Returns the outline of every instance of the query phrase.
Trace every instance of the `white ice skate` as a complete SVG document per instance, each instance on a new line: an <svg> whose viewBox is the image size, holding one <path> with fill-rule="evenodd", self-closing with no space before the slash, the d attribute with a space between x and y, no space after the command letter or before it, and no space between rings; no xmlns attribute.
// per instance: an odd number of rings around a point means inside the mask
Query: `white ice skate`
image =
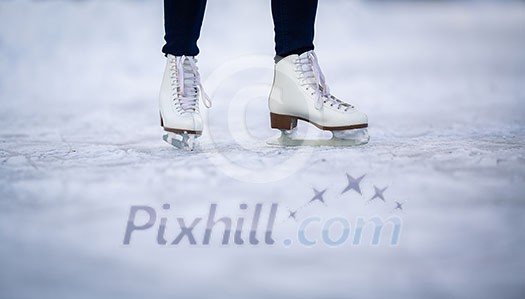
<svg viewBox="0 0 525 299"><path fill-rule="evenodd" d="M195 139L201 136L203 128L202 119L199 110L199 97L207 108L211 107L211 103L202 86L199 73L196 64L197 60L193 57L167 55L167 62L161 87L159 101L161 125L167 133L162 137L165 141L177 148L193 150L195 145Z"/></svg>
<svg viewBox="0 0 525 299"><path fill-rule="evenodd" d="M271 123L271 127L281 130L281 136L268 141L268 144L292 146L307 145L350 146L368 143L369 138L367 130L368 124L367 116L348 103L342 101L331 95L324 76L320 68L315 52L309 51L299 55L291 55L281 59L275 66L274 80L269 99L269 104ZM298 120L309 122L321 130L331 132L330 136L326 139L320 131L312 133L311 129L306 136L299 136L297 125Z"/></svg>

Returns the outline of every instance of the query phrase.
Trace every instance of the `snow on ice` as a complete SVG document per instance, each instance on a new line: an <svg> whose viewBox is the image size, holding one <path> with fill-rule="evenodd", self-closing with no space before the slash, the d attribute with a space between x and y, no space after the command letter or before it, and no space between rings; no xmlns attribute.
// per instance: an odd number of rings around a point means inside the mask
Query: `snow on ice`
<svg viewBox="0 0 525 299"><path fill-rule="evenodd" d="M157 108L157 95L163 68L161 1L0 1L0 298L457 298L521 298L525 292L524 221L525 137L525 7L522 2L450 1L320 1L315 44L321 65L334 94L349 100L370 116L370 144L353 148L282 148L266 145L266 140L277 133L270 129L266 99L272 79L273 33L269 1L209 1L200 43L199 64L204 83L215 104L206 114L207 126L199 149L194 152L175 151L162 141ZM231 243L221 245L222 222L216 226L209 245L201 244L212 204L217 204L216 216L232 219ZM187 229L196 218L203 218L193 230L198 245L192 245L186 235L178 245L158 245L158 234L163 217L166 221L164 236L170 243L181 232L180 217ZM138 227L152 221L151 227L133 232L129 246L123 243L131 206L150 206L157 218L143 212L133 220ZM364 227L361 244L353 245L360 219L375 218L385 221L379 245L372 245L373 223ZM274 245L263 243L271 205L279 204L273 227ZM247 241L258 204L261 208L256 246ZM308 247L297 238L300 226L312 220L304 235L318 243ZM233 243L234 229L242 217L244 245ZM400 225L399 243L392 245L389 238L395 233L395 222ZM348 241L335 247L325 241L341 239L349 232ZM349 188L349 175L354 180L364 175L357 188ZM323 200L311 201L321 191ZM384 202L376 193L384 189ZM331 229L323 236L323 227Z"/></svg>

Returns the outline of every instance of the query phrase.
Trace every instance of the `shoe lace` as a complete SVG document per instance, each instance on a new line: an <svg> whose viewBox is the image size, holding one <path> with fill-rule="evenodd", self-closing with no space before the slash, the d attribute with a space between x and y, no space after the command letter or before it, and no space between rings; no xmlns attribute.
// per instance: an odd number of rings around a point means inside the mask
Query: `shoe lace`
<svg viewBox="0 0 525 299"><path fill-rule="evenodd" d="M313 50L301 54L295 61L296 70L299 74L298 78L301 80L301 85L306 87L307 90L313 89L312 95L316 95L315 107L317 110L321 110L324 103L326 103L333 107L346 111L353 108L353 106L338 99L330 94L330 90L325 77L319 65L317 56Z"/></svg>
<svg viewBox="0 0 525 299"><path fill-rule="evenodd" d="M184 56L176 56L172 58L170 62L171 64L170 71L171 69L171 79L173 94L172 92L173 100L178 104L177 109L182 112L197 111L198 107L199 95L206 108L210 108L212 104L202 85L198 68L196 64L197 60L194 57Z"/></svg>

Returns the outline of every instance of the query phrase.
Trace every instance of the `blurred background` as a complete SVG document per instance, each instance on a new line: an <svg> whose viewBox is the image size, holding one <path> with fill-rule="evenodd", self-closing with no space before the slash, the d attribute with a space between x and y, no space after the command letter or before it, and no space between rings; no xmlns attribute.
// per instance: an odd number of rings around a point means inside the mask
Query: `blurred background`
<svg viewBox="0 0 525 299"><path fill-rule="evenodd" d="M273 77L273 27L269 0L248 1L236 0L209 1L200 42L199 69L215 105L207 114L208 127L197 152L178 152L162 142L158 118L157 98L165 60L160 50L163 44L163 1L115 0L0 0L0 298L7 298L313 298L522 298L525 293L524 221L525 141L525 1L395 1L320 0L316 28L316 51L333 93L355 104L369 115L371 143L357 148L277 148L266 145L265 140L277 133L269 128L266 98ZM219 202L221 215L239 216L239 203L280 204L276 246L158 246L154 231L137 235L130 246L121 245L131 205L149 205L160 211L162 204L171 203L174 216L197 217L205 215L210 204ZM399 246L286 247L282 246L282 236L291 236L305 217L374 217L399 216L404 222ZM301 207L313 197L313 188L326 189L326 205L308 205L299 211L296 222L288 218L288 211ZM347 173L355 177L364 176L361 193L343 193ZM239 58L249 62L237 73L220 73ZM375 187L387 187L385 202L371 201ZM395 201L404 203L403 210L395 210ZM239 112L239 101L246 103Z"/></svg>

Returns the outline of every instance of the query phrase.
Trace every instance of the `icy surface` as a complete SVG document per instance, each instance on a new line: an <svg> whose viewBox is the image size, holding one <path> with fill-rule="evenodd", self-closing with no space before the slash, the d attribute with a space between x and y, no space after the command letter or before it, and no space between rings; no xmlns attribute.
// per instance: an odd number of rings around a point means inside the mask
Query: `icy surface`
<svg viewBox="0 0 525 299"><path fill-rule="evenodd" d="M446 2L320 1L316 41L319 60L335 95L348 99L369 115L371 143L356 148L279 148L266 145L265 140L273 135L265 100L272 77L273 35L269 1L210 1L200 43L199 66L207 88L214 101L199 151L191 152L175 151L162 141L157 108L157 97L164 61L159 49L162 45L162 1L0 1L0 298L465 298L521 298L525 292L524 228L525 136L525 6L523 2ZM279 203L275 246L221 246L216 242L208 246L163 246L156 244L156 230L134 234L131 245L122 244L131 205L150 205L160 213L162 204L171 203L171 213L191 219L205 215L211 203L218 203L221 216L242 216L238 204ZM347 218L396 215L404 221L399 246L345 245L333 248L322 244L309 248L296 244L286 249L279 234L291 236L301 220L310 216ZM356 177L366 174L361 184L362 196L353 191L340 194L347 184L346 173ZM305 205L314 195L313 188L325 190L325 206L320 201ZM386 201L367 201L374 196L374 186L384 188ZM178 234L175 220L165 233L171 239ZM296 222L287 218L287 209L299 209ZM402 211L395 209L395 200L404 203Z"/></svg>

